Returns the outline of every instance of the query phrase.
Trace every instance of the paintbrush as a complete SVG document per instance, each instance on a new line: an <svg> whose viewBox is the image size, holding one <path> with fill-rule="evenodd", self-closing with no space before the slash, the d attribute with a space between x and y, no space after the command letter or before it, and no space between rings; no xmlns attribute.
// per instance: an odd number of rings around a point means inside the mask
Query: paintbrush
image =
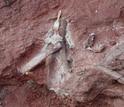
<svg viewBox="0 0 124 107"><path fill-rule="evenodd" d="M57 20L54 22L53 29L58 31L59 25L59 20L61 13L61 9L58 14Z"/></svg>

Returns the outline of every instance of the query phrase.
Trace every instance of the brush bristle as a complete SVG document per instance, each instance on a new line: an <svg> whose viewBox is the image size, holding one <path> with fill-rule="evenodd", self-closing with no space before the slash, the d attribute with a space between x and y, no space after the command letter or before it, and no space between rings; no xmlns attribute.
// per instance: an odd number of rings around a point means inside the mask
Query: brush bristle
<svg viewBox="0 0 124 107"><path fill-rule="evenodd" d="M59 27L59 23L54 23L54 27Z"/></svg>
<svg viewBox="0 0 124 107"><path fill-rule="evenodd" d="M54 25L53 29L58 31L58 27L55 27Z"/></svg>
<svg viewBox="0 0 124 107"><path fill-rule="evenodd" d="M55 22L53 28L54 30L58 30L59 26L59 23Z"/></svg>

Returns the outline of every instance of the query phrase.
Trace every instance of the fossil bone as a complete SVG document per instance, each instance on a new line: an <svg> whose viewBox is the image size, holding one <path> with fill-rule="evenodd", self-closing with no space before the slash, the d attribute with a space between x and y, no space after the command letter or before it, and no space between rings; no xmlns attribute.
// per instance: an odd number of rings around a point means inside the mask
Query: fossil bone
<svg viewBox="0 0 124 107"><path fill-rule="evenodd" d="M48 56L58 50L62 47L60 43L59 42L54 45L50 44L46 49L46 50L38 54L28 62L19 69L19 70L21 73L25 73L29 71L33 68L40 63Z"/></svg>

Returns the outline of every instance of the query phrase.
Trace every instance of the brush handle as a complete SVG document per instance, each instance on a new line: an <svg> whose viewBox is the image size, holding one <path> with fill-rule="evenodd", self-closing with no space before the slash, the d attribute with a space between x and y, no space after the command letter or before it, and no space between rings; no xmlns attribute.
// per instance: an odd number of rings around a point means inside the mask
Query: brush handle
<svg viewBox="0 0 124 107"><path fill-rule="evenodd" d="M26 76L27 75L33 74L33 72L26 72Z"/></svg>
<svg viewBox="0 0 124 107"><path fill-rule="evenodd" d="M61 9L58 14L57 20L58 22L61 14Z"/></svg>

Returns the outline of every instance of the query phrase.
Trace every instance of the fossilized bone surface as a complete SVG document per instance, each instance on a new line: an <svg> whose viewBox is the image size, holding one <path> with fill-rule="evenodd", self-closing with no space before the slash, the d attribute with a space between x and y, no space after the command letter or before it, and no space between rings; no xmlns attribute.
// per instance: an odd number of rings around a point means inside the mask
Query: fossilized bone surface
<svg viewBox="0 0 124 107"><path fill-rule="evenodd" d="M22 66L18 69L21 73L25 73L29 71L40 63L45 59L51 54L55 52L61 48L62 47L60 43L59 42L54 45L50 44L46 49L46 50L42 52L37 55L24 65Z"/></svg>
<svg viewBox="0 0 124 107"><path fill-rule="evenodd" d="M118 44L112 48L110 52L106 55L106 57L102 59L101 64L101 65L106 66L111 63L112 63L113 59L114 60L120 55L124 53L124 42L123 41L119 44Z"/></svg>
<svg viewBox="0 0 124 107"><path fill-rule="evenodd" d="M94 99L96 97L101 93L103 92L104 94L112 96L111 95L112 92L115 96L122 96L123 98L123 91L119 88L120 91L113 89L109 89L109 87L114 87L114 81L118 81L119 83L124 84L123 70L122 71L121 73L117 71L115 71L110 68L113 68L105 65L107 65L114 64L113 60L115 59L113 58L118 58L123 52L123 46L124 46L123 42L115 46L111 49L109 54L107 54L105 58L101 61L100 65L88 65L82 68L86 68L78 71L77 72L75 76L77 78L74 80L73 78L75 77L70 78L65 84L66 87L65 88L63 87L72 97L75 97L75 99L82 102L83 101L90 101ZM81 92L84 95L80 96ZM117 52L119 53L114 53ZM121 92L120 94L118 93ZM121 64L123 64L122 62ZM109 93L110 91L110 95ZM115 67L116 69L116 66ZM71 84L72 83L74 84Z"/></svg>
<svg viewBox="0 0 124 107"><path fill-rule="evenodd" d="M64 39L63 40L61 44L62 44L62 48L58 51L47 58L47 62L48 70L47 78L48 84L47 84L50 88L61 87L63 87L61 86L65 83L64 82L68 80L68 78L72 77L71 76L69 72L69 68L67 60L66 51L66 43L65 39L66 31L67 21L64 19L63 18L60 22L60 26L59 31L60 36Z"/></svg>

